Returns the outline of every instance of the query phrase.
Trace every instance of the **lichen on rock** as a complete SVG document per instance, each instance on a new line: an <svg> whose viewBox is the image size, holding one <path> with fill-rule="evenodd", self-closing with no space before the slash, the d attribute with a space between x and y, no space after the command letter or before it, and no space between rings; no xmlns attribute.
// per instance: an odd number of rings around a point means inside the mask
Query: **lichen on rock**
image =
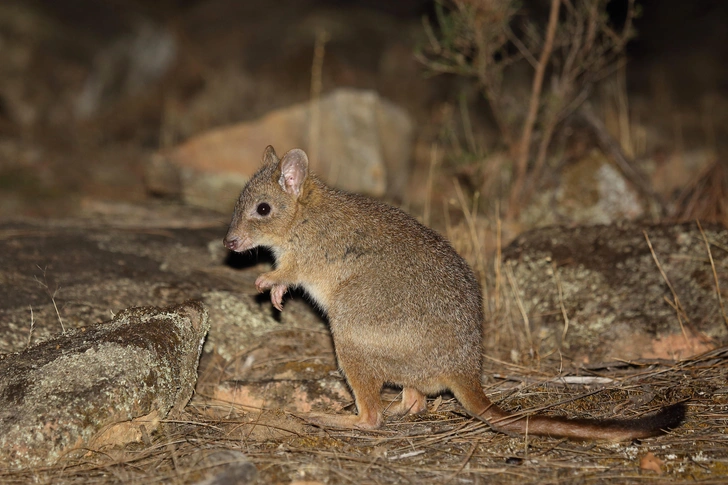
<svg viewBox="0 0 728 485"><path fill-rule="evenodd" d="M209 328L207 310L200 302L191 301L168 308L140 307L123 310L111 321L69 331L18 353L5 355L0 362L0 461L12 468L52 465L65 455L141 440L144 433L151 433L169 413L181 411L192 395L197 376L197 367L204 338Z"/></svg>

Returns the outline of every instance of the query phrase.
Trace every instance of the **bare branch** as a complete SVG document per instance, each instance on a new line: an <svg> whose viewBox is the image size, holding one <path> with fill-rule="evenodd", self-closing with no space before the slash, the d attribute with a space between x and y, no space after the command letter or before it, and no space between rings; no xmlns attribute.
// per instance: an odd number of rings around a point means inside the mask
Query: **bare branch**
<svg viewBox="0 0 728 485"><path fill-rule="evenodd" d="M429 49L416 55L433 72L447 73L474 78L486 99L501 135L500 139L514 159L514 172L508 214L513 218L528 195L523 190L533 188L545 165L550 142L562 120L584 102L594 83L610 73L633 33L632 23L636 13L635 0L627 0L626 16L621 27L612 27L605 9L609 0L551 0L548 19L545 26L529 17L530 13L513 0L437 0L436 12L441 31L437 32L427 23L425 33L429 43ZM534 69L530 96L523 100L514 95L503 82L509 66L524 59ZM537 143L535 164L531 164L535 139ZM516 30L513 24L517 17L521 25ZM547 72L553 77L545 86ZM540 49L539 59L533 54Z"/></svg>
<svg viewBox="0 0 728 485"><path fill-rule="evenodd" d="M544 75L548 64L552 49L558 21L561 0L552 0L544 47L539 58L538 67L535 73L533 82L529 108L518 149L518 158L516 164L516 178L511 194L511 203L509 209L512 213L512 208L516 207L515 203L520 196L526 174L526 170L532 133L538 112L541 96Z"/></svg>

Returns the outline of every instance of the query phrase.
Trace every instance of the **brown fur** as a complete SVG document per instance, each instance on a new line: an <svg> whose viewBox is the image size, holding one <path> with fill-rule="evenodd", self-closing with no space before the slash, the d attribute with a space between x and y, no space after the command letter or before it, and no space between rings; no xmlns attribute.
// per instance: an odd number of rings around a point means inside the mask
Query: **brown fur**
<svg viewBox="0 0 728 485"><path fill-rule="evenodd" d="M379 394L385 382L403 387L402 401L388 410L399 414L426 412L426 396L450 390L470 414L507 433L548 435L585 439L627 440L655 435L680 423L685 412L681 405L672 406L651 417L618 421L572 420L541 416L515 418L494 405L485 395L480 384L483 310L481 292L472 270L443 237L400 210L368 198L332 189L308 173L308 159L302 150L290 150L280 161L270 145L263 155L264 164L241 192L224 245L232 250L243 252L259 245L271 248L277 261L275 270L261 275L255 283L260 291L270 288L272 302L279 310L286 288L301 286L328 316L338 362L354 394L359 415L321 415L310 418L316 424L371 429L381 426L384 407ZM271 212L262 215L257 212L261 204L267 204Z"/></svg>

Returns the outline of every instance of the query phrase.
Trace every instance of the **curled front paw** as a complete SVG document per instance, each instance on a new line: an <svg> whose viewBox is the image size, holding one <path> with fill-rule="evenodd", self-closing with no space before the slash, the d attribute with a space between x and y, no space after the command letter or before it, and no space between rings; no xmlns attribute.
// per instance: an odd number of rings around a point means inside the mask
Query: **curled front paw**
<svg viewBox="0 0 728 485"><path fill-rule="evenodd" d="M274 307L280 311L282 311L282 299L288 288L285 285L277 284L271 288L271 301Z"/></svg>
<svg viewBox="0 0 728 485"><path fill-rule="evenodd" d="M282 299L287 290L287 286L277 282L271 278L270 278L267 273L259 276L256 280L255 284L258 291L261 292L265 291L266 289L270 289L271 293L271 301L274 307L280 311L282 311Z"/></svg>

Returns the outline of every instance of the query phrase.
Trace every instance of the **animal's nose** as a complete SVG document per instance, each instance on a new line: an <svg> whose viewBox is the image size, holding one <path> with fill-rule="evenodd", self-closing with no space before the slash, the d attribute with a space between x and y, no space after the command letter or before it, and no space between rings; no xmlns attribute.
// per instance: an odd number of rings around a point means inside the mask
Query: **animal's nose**
<svg viewBox="0 0 728 485"><path fill-rule="evenodd" d="M228 249L232 251L236 251L239 246L240 240L237 236L231 236L227 235L223 240L223 245Z"/></svg>

